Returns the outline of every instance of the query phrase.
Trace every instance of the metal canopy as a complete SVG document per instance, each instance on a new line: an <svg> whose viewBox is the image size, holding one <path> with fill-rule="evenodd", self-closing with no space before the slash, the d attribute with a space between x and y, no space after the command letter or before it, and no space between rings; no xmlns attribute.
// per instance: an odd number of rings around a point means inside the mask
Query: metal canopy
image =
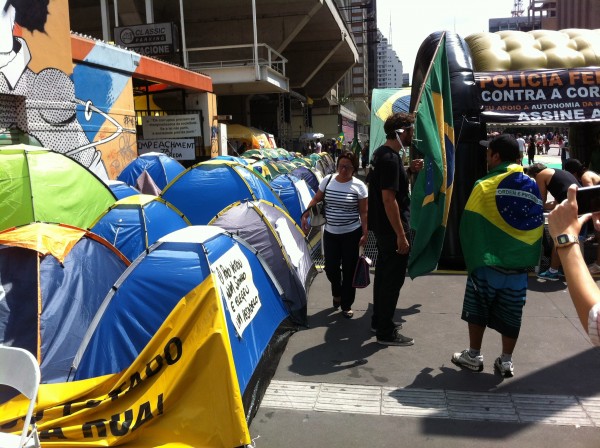
<svg viewBox="0 0 600 448"><path fill-rule="evenodd" d="M154 23L173 22L180 26L180 16L184 17L182 42L187 50L184 60L192 70L212 76L214 93L222 94L278 93L296 89L311 98L323 98L358 60L358 50L348 29L332 0L255 0L257 52L255 46L252 2L245 0L212 0L208 1L184 0L177 2L162 0L139 2L131 0L121 0L117 3L119 27L145 22L150 2ZM70 4L71 26L75 31L102 38L101 8L96 1L72 0ZM110 31L115 25L114 10L104 14L110 22ZM258 71L254 61L255 53L258 57Z"/></svg>

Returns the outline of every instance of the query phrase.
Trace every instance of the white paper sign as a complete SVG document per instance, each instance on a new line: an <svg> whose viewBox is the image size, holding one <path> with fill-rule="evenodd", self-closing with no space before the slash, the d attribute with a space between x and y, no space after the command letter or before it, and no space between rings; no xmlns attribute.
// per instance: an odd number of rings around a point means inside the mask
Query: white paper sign
<svg viewBox="0 0 600 448"><path fill-rule="evenodd" d="M220 289L221 295L227 306L234 326L239 336L242 336L244 330L256 315L261 307L260 297L257 289L253 282L251 267L248 260L239 247L235 245L211 265L211 270L215 275Z"/></svg>
<svg viewBox="0 0 600 448"><path fill-rule="evenodd" d="M137 142L139 155L145 154L151 152L160 152L176 160L195 160L195 139L160 139L152 140L138 139Z"/></svg>
<svg viewBox="0 0 600 448"><path fill-rule="evenodd" d="M152 116L143 116L142 121L143 135L144 139L160 139L185 138L201 136L201 130L199 116L196 114L190 114L188 115L174 115Z"/></svg>
<svg viewBox="0 0 600 448"><path fill-rule="evenodd" d="M304 179L301 179L293 183L300 195L301 200L304 207L303 211L307 209L310 202L312 198L312 194L310 192L308 185Z"/></svg>
<svg viewBox="0 0 600 448"><path fill-rule="evenodd" d="M282 242L282 244L287 253L292 264L296 268L298 268L303 255L302 249L297 244L292 233L288 220L283 217L279 217L275 223L275 228Z"/></svg>

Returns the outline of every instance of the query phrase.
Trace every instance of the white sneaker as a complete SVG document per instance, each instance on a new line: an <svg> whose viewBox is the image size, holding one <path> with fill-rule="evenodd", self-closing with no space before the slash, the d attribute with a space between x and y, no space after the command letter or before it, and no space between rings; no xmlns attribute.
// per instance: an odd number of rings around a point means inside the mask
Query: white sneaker
<svg viewBox="0 0 600 448"><path fill-rule="evenodd" d="M501 357L498 357L495 361L494 366L497 371L504 377L506 378L513 377L514 373L514 369L512 361L508 361L504 362L501 361Z"/></svg>
<svg viewBox="0 0 600 448"><path fill-rule="evenodd" d="M472 357L469 353L470 350L466 349L461 352L457 352L452 355L451 360L454 364L467 369L474 371L479 372L483 371L483 356L479 355Z"/></svg>
<svg viewBox="0 0 600 448"><path fill-rule="evenodd" d="M600 265L594 262L588 266L589 272L592 274L600 274Z"/></svg>

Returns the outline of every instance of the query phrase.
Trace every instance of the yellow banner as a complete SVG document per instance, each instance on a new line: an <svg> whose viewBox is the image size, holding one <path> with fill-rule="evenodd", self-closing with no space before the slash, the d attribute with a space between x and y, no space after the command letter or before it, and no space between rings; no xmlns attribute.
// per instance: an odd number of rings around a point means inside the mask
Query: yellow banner
<svg viewBox="0 0 600 448"><path fill-rule="evenodd" d="M36 409L38 428L43 447L94 447L124 445L139 447L201 447L237 447L251 442L232 356L222 303L216 291L214 279L212 275L182 299L132 365L123 372L75 382L40 385ZM15 433L19 432L28 405L20 396L0 406L0 424L4 431L14 428ZM118 339L105 344L128 343Z"/></svg>

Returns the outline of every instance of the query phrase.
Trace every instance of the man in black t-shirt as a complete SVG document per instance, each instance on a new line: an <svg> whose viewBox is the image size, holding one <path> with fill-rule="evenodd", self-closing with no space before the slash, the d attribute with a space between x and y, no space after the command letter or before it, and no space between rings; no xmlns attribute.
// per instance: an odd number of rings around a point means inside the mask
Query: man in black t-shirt
<svg viewBox="0 0 600 448"><path fill-rule="evenodd" d="M391 345L402 346L413 345L414 340L399 333L400 326L396 326L393 319L401 288L404 282L410 249L408 240L410 207L409 186L409 175L418 172L423 166L423 159L413 159L407 173L404 168L400 151L408 151L412 140L415 119L414 115L405 113L395 113L388 118L384 124L384 130L386 134L386 142L373 153L372 168L369 176L368 227L375 234L378 252L373 289L373 313L371 323L371 330L376 332L377 342L383 345Z"/></svg>

